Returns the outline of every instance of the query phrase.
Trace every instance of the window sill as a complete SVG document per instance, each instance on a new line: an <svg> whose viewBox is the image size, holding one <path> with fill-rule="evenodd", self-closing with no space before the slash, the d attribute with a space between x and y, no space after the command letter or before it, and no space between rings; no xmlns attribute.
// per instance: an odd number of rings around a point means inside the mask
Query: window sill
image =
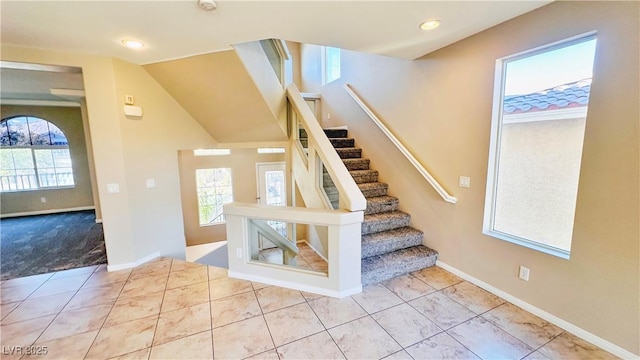
<svg viewBox="0 0 640 360"><path fill-rule="evenodd" d="M207 227L221 225L226 225L226 221L222 221L224 222L209 223L205 224L199 224L199 227Z"/></svg>
<svg viewBox="0 0 640 360"><path fill-rule="evenodd" d="M489 236L512 243L518 245L534 250L542 252L551 255L564 259L570 259L570 251L568 251L533 241L515 236L500 232L491 230L484 229L483 234Z"/></svg>
<svg viewBox="0 0 640 360"><path fill-rule="evenodd" d="M43 191L60 190L75 189L75 186L63 186L59 187L44 187L32 189L28 189L8 190L4 190L0 191L0 193L4 194L7 193L23 193L32 192Z"/></svg>

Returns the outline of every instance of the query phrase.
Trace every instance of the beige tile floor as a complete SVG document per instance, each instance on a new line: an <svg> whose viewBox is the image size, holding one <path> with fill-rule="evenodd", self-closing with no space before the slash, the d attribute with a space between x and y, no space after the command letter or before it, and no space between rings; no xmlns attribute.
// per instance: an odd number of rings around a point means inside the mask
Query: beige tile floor
<svg viewBox="0 0 640 360"><path fill-rule="evenodd" d="M380 284L366 287L362 293L342 299L335 299L283 288L228 278L226 269L162 258L129 271L107 272L104 266L83 268L4 281L1 285L0 338L2 359L213 359L343 359L440 359L608 359L614 356L437 267L427 269Z"/></svg>
<svg viewBox="0 0 640 360"><path fill-rule="evenodd" d="M305 242L298 242L299 253L297 260L297 267L316 271L326 273L328 272L328 263ZM261 250L259 254L259 259L262 261L275 264L283 264L283 251L279 248L271 248L269 249Z"/></svg>

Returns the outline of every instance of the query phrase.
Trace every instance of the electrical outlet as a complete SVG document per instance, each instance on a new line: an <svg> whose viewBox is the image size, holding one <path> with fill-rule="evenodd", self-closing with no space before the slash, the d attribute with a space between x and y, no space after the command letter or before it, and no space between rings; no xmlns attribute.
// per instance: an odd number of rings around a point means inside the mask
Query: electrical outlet
<svg viewBox="0 0 640 360"><path fill-rule="evenodd" d="M520 266L519 271L519 278L526 281L529 281L530 269L526 267L522 266Z"/></svg>
<svg viewBox="0 0 640 360"><path fill-rule="evenodd" d="M242 258L242 248L237 248L236 250L236 254L237 258Z"/></svg>
<svg viewBox="0 0 640 360"><path fill-rule="evenodd" d="M47 201L48 200L44 197L41 197L40 199L41 203L46 203Z"/></svg>

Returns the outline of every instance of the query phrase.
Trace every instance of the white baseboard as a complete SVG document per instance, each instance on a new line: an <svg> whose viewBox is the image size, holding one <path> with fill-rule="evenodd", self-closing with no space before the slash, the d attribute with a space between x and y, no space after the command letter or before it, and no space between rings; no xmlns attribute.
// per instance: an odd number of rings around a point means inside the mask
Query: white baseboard
<svg viewBox="0 0 640 360"><path fill-rule="evenodd" d="M112 271L116 271L128 269L133 268L142 264L160 257L160 254L161 253L157 252L137 260L133 262L128 263L111 265L107 265L107 271L111 272Z"/></svg>
<svg viewBox="0 0 640 360"><path fill-rule="evenodd" d="M436 265L485 290L508 301L517 306L557 326L623 359L639 359L640 356L629 351L579 327L524 301L493 286L443 262L438 259Z"/></svg>
<svg viewBox="0 0 640 360"><path fill-rule="evenodd" d="M4 214L0 214L0 218L8 218L26 216L51 214L67 212L82 211L91 210L95 210L95 206L86 206L84 207L79 207L60 209L41 210L37 211L24 212Z"/></svg>
<svg viewBox="0 0 640 360"><path fill-rule="evenodd" d="M228 276L234 278L262 283L277 286L313 293L336 298L342 298L362 292L362 285L349 289L338 291L330 290L309 285L290 282L289 281L275 280L271 278L262 277L254 275L240 274L232 271L228 271Z"/></svg>

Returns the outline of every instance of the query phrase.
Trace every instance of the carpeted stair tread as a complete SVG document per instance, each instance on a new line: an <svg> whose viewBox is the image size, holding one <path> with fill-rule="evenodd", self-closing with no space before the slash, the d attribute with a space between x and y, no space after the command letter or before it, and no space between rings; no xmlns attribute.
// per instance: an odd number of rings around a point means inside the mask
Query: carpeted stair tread
<svg viewBox="0 0 640 360"><path fill-rule="evenodd" d="M427 247L420 245L380 255L373 256L362 259L361 268L361 282L363 286L380 282L426 268L435 265L437 258L437 252Z"/></svg>
<svg viewBox="0 0 640 360"><path fill-rule="evenodd" d="M329 138L329 140L334 148L353 148L355 145L355 140L352 138Z"/></svg>
<svg viewBox="0 0 640 360"><path fill-rule="evenodd" d="M392 212L387 212L368 215L365 215L362 224L362 235L370 234L378 232L390 230L409 226L411 217L409 214L399 211L394 211Z"/></svg>
<svg viewBox="0 0 640 360"><path fill-rule="evenodd" d="M364 214L367 215L386 212L390 212L398 210L399 200L395 197L386 195L382 196L372 197L366 198L367 204Z"/></svg>
<svg viewBox="0 0 640 360"><path fill-rule="evenodd" d="M370 160L368 159L359 158L355 159L342 159L342 160L346 167L348 171L357 170L368 170L369 168Z"/></svg>
<svg viewBox="0 0 640 360"><path fill-rule="evenodd" d="M349 171L350 174L356 183L357 184L371 182L377 182L378 180L378 176L379 174L377 170L352 170L354 171Z"/></svg>
<svg viewBox="0 0 640 360"><path fill-rule="evenodd" d="M396 229L364 235L362 237L362 258L365 258L391 252L410 247L422 245L422 241L424 236L423 232L411 227L404 227L402 228Z"/></svg>
<svg viewBox="0 0 640 360"><path fill-rule="evenodd" d="M328 138L347 138L347 129L324 129L324 132Z"/></svg>
<svg viewBox="0 0 640 360"><path fill-rule="evenodd" d="M365 198L383 196L387 195L388 184L384 183L376 182L370 182L368 183L362 183L357 185Z"/></svg>
<svg viewBox="0 0 640 360"><path fill-rule="evenodd" d="M353 147L349 148L337 148L335 149L337 153L341 159L360 158L362 153L362 149Z"/></svg>

